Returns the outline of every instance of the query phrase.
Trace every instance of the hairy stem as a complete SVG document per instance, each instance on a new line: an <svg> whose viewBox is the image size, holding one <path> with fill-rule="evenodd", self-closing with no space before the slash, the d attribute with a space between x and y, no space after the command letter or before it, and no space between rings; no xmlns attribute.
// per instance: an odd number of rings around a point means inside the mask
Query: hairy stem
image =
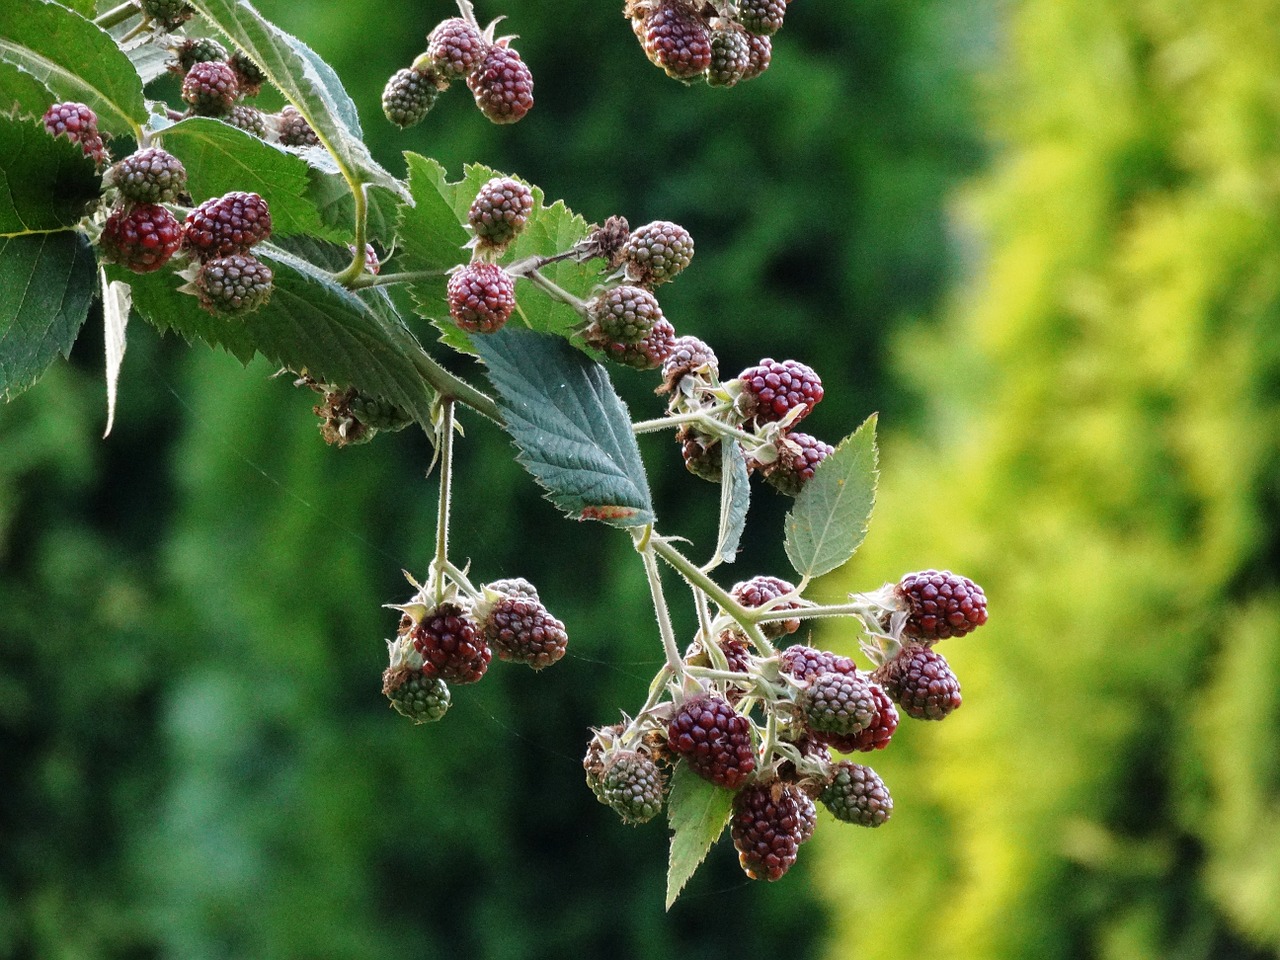
<svg viewBox="0 0 1280 960"><path fill-rule="evenodd" d="M533 268L524 275L529 280L553 298L571 307L585 319L589 319L586 303L576 296L561 288L537 270Z"/></svg>
<svg viewBox="0 0 1280 960"><path fill-rule="evenodd" d="M345 167L339 161L339 166L351 189L354 201L354 253L352 261L344 270L334 276L335 282L345 286L352 287L358 279L365 275L367 232L367 216L368 204L365 186L349 175Z"/></svg>
<svg viewBox="0 0 1280 960"><path fill-rule="evenodd" d="M717 584L695 564L673 547L668 540L658 537L652 537L654 551L681 574L690 583L699 587L720 605L722 609L736 620L760 653L766 657L774 655L775 650L754 621L754 613L740 604L726 591Z"/></svg>
<svg viewBox="0 0 1280 960"><path fill-rule="evenodd" d="M131 17L140 13L140 3L136 0L126 0L126 1L98 16L93 22L102 29L108 30L126 21Z"/></svg>
<svg viewBox="0 0 1280 960"><path fill-rule="evenodd" d="M352 290L383 286L389 286L404 283L412 283L439 278L448 275L448 269L433 269L431 270L407 271L376 276L367 272L363 272L348 283L348 288Z"/></svg>
<svg viewBox="0 0 1280 960"><path fill-rule="evenodd" d="M442 398L453 399L467 406L501 426L503 422L501 411L493 400L459 377L448 371L426 352L417 348L410 355L416 370L438 391Z"/></svg>
<svg viewBox="0 0 1280 960"><path fill-rule="evenodd" d="M440 477L435 556L432 565L432 581L437 606L444 600L445 574L450 565L447 558L451 497L451 484L454 420L454 400L450 398L442 399L438 446L440 461Z"/></svg>
<svg viewBox="0 0 1280 960"><path fill-rule="evenodd" d="M642 537L637 540L637 549L643 560L647 579L649 584L665 655L673 677L680 681L681 689L687 676L686 668L676 640L662 586L660 573L654 553L656 537Z"/></svg>

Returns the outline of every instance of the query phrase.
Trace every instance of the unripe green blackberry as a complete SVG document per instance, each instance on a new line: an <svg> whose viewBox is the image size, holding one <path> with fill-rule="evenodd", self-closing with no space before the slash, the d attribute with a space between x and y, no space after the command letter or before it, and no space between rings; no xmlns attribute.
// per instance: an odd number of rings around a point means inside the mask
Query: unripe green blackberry
<svg viewBox="0 0 1280 960"><path fill-rule="evenodd" d="M145 19L158 23L166 30L174 30L195 15L195 10L184 0L141 0L141 9Z"/></svg>
<svg viewBox="0 0 1280 960"><path fill-rule="evenodd" d="M486 262L477 262L462 267L449 278L446 291L450 315L459 327L469 332L491 333L501 328L508 320L515 307L514 280L501 266Z"/></svg>
<svg viewBox="0 0 1280 960"><path fill-rule="evenodd" d="M710 36L711 60L706 76L707 85L715 87L732 87L741 81L749 66L751 54L749 36L741 27L732 24L713 29Z"/></svg>
<svg viewBox="0 0 1280 960"><path fill-rule="evenodd" d="M796 861L801 838L805 830L797 790L776 780L745 787L734 797L730 831L743 871L752 879L779 880Z"/></svg>
<svg viewBox="0 0 1280 960"><path fill-rule="evenodd" d="M455 604L445 602L422 618L412 629L410 636L413 647L423 658L422 674L426 677L438 677L454 684L469 684L480 680L487 670L493 654L469 614Z"/></svg>
<svg viewBox="0 0 1280 960"><path fill-rule="evenodd" d="M817 466L835 450L832 446L806 433L793 431L778 440L778 459L766 468L765 479L774 488L787 495L796 496L811 479Z"/></svg>
<svg viewBox="0 0 1280 960"><path fill-rule="evenodd" d="M639 824L649 821L661 811L666 793L666 779L658 765L651 759L635 751L619 750L607 758L600 781L599 797L627 824Z"/></svg>
<svg viewBox="0 0 1280 960"><path fill-rule="evenodd" d="M890 697L912 718L925 720L941 720L960 707L962 700L959 682L945 658L924 644L908 642L898 654L875 672L875 677L882 685Z"/></svg>
<svg viewBox="0 0 1280 960"><path fill-rule="evenodd" d="M266 119L262 112L255 107L240 104L233 107L228 115L223 119L228 123L260 139L265 139L267 135L267 126Z"/></svg>
<svg viewBox="0 0 1280 960"><path fill-rule="evenodd" d="M106 219L99 240L101 251L105 259L118 264L135 273L148 273L162 268L180 248L183 230L174 216L163 206L145 203L116 208Z"/></svg>
<svg viewBox="0 0 1280 960"><path fill-rule="evenodd" d="M389 121L402 129L414 126L424 119L439 97L440 91L436 78L433 74L409 68L399 70L389 78L382 94L382 105L384 114Z"/></svg>
<svg viewBox="0 0 1280 960"><path fill-rule="evenodd" d="M528 186L508 177L494 177L482 186L468 211L468 222L476 237L481 248L504 248L524 229L534 204L532 192Z"/></svg>
<svg viewBox="0 0 1280 960"><path fill-rule="evenodd" d="M518 596L505 596L490 607L481 625L483 636L501 660L526 664L536 670L541 670L562 658L566 650L568 639L564 624L550 614L537 599Z"/></svg>
<svg viewBox="0 0 1280 960"><path fill-rule="evenodd" d="M798 705L804 714L806 724L811 731L824 734L851 735L860 733L875 721L879 712L879 704L871 690L871 685L861 677L853 673L825 672L816 677L798 698Z"/></svg>
<svg viewBox="0 0 1280 960"><path fill-rule="evenodd" d="M720 483L723 475L722 449L718 438L698 432L692 425L685 425L677 430L676 438L681 446L681 455L686 468L692 474L713 483Z"/></svg>
<svg viewBox="0 0 1280 960"><path fill-rule="evenodd" d="M658 389L658 393L670 393L676 391L685 377L694 376L707 385L718 380L718 360L712 348L699 338L687 335L676 338L672 352L662 364L663 385Z"/></svg>
<svg viewBox="0 0 1280 960"><path fill-rule="evenodd" d="M848 761L841 761L834 766L835 774L831 782L821 794L820 800L832 815L842 821L869 827L877 827L887 821L892 813L893 805L891 795L881 779L870 767Z"/></svg>
<svg viewBox="0 0 1280 960"><path fill-rule="evenodd" d="M605 345L604 351L611 360L639 370L658 369L673 351L676 338L674 327L665 319L658 319L644 339L634 344L609 343Z"/></svg>
<svg viewBox="0 0 1280 960"><path fill-rule="evenodd" d="M429 34L426 54L437 74L446 79L455 79L465 77L480 63L489 47L476 26L461 18L456 17L443 20Z"/></svg>
<svg viewBox="0 0 1280 960"><path fill-rule="evenodd" d="M810 413L825 394L820 378L810 366L793 360L778 361L766 357L757 365L744 370L738 378L742 387L746 415L753 418L760 424L781 421L794 410L800 411L790 423L796 424Z"/></svg>
<svg viewBox="0 0 1280 960"><path fill-rule="evenodd" d="M795 591L795 586L779 578L761 575L734 585L730 592L732 597L742 605L749 608L759 608L768 605L770 610L790 610L799 609L803 606L798 600L793 599L778 603L773 602L778 598ZM768 621L758 625L766 637L773 638L796 632L800 627L800 621L798 618Z"/></svg>
<svg viewBox="0 0 1280 960"><path fill-rule="evenodd" d="M757 78L767 70L771 62L771 41L770 37L754 34L748 34L749 50L747 65L739 81L744 82Z"/></svg>
<svg viewBox="0 0 1280 960"><path fill-rule="evenodd" d="M663 4L644 21L644 33L642 41L646 54L652 62L673 78L687 80L703 75L711 64L712 56L709 30L703 17L678 0L670 0Z"/></svg>
<svg viewBox="0 0 1280 960"><path fill-rule="evenodd" d="M181 96L197 115L219 117L228 114L239 95L239 87L234 71L225 62L201 62L193 65L184 78L181 90Z"/></svg>
<svg viewBox="0 0 1280 960"><path fill-rule="evenodd" d="M261 91L261 87L268 77L259 65L243 51L236 50L226 61L235 75L238 84L239 94L244 97L256 97Z"/></svg>
<svg viewBox="0 0 1280 960"><path fill-rule="evenodd" d="M984 591L970 579L947 571L930 570L905 575L896 587L896 594L909 615L902 631L905 636L921 639L927 642L965 635L987 622L987 602Z"/></svg>
<svg viewBox="0 0 1280 960"><path fill-rule="evenodd" d="M286 105L275 118L275 125L278 132L278 140L281 145L292 147L301 148L320 145L320 139L306 120L296 108L291 105Z"/></svg>
<svg viewBox="0 0 1280 960"><path fill-rule="evenodd" d="M605 766L608 759L625 727L623 723L619 723L601 728L593 728L591 737L582 762L586 781L592 792L602 804L606 802L602 795L602 783Z"/></svg>
<svg viewBox="0 0 1280 960"><path fill-rule="evenodd" d="M273 287L273 271L266 265L249 253L239 253L202 262L194 282L201 307L214 314L246 315L269 302Z"/></svg>
<svg viewBox="0 0 1280 960"><path fill-rule="evenodd" d="M638 344L648 336L657 322L664 319L660 305L652 293L641 287L625 285L601 292L588 301L587 310L591 323L586 335L588 343L606 350L610 344Z"/></svg>
<svg viewBox="0 0 1280 960"><path fill-rule="evenodd" d="M226 48L212 37L188 37L172 47L177 62L170 64L170 70L184 77L196 63L226 61L228 54Z"/></svg>
<svg viewBox="0 0 1280 960"><path fill-rule="evenodd" d="M436 722L443 718L451 703L451 693L446 683L437 677L427 677L420 674L407 674L399 685L387 694L391 705L397 712L419 724Z"/></svg>
<svg viewBox="0 0 1280 960"><path fill-rule="evenodd" d="M673 715L668 726L668 742L671 750L684 759L694 773L718 786L737 789L755 769L756 761L749 720L738 712L725 700L716 696L702 695L687 700Z"/></svg>
<svg viewBox="0 0 1280 960"><path fill-rule="evenodd" d="M355 392L349 399L348 404L351 415L367 426L376 430L388 432L398 432L414 422L413 416L395 404L389 401Z"/></svg>
<svg viewBox="0 0 1280 960"><path fill-rule="evenodd" d="M151 147L142 149L114 164L106 175L106 181L117 189L125 199L133 202L154 204L174 202L185 189L188 174L180 160L162 149Z"/></svg>
<svg viewBox="0 0 1280 960"><path fill-rule="evenodd" d="M679 225L668 221L655 221L633 230L623 249L626 276L633 282L649 287L670 281L690 264L694 251L694 242L689 232Z"/></svg>
<svg viewBox="0 0 1280 960"><path fill-rule="evenodd" d="M763 36L772 36L782 27L786 11L786 0L738 0L738 22L750 33Z"/></svg>
<svg viewBox="0 0 1280 960"><path fill-rule="evenodd" d="M484 55L467 76L467 84L481 113L493 123L504 124L518 122L534 105L532 73L516 51L500 42L490 46Z"/></svg>
<svg viewBox="0 0 1280 960"><path fill-rule="evenodd" d="M63 136L81 147L82 151L100 166L107 160L106 149L98 128L98 119L93 111L84 104L76 102L62 102L51 105L42 117L46 131L53 137Z"/></svg>
<svg viewBox="0 0 1280 960"><path fill-rule="evenodd" d="M899 722L899 715L890 698L878 684L869 681L868 687L878 709L871 722L857 733L848 735L813 732L812 735L835 751L843 753L858 752L870 752L887 746Z"/></svg>

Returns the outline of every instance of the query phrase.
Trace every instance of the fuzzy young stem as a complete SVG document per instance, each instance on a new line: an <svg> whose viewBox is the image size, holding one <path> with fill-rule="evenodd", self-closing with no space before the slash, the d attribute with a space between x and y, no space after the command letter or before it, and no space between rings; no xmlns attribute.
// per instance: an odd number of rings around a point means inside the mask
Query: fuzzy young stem
<svg viewBox="0 0 1280 960"><path fill-rule="evenodd" d="M686 668L675 637L654 552L656 538L645 533L637 536L637 549L643 560L668 667L673 677L679 681L682 691L687 677Z"/></svg>
<svg viewBox="0 0 1280 960"><path fill-rule="evenodd" d="M343 174L351 188L354 201L354 253L352 261L343 271L334 277L335 282L352 288L365 274L367 233L367 215L368 205L365 186L348 175L344 167Z"/></svg>
<svg viewBox="0 0 1280 960"><path fill-rule="evenodd" d="M412 283L440 278L449 274L447 269L407 271L376 276L368 272L364 272L355 278L347 285L349 289L361 289L405 283Z"/></svg>
<svg viewBox="0 0 1280 960"><path fill-rule="evenodd" d="M432 566L432 581L437 606L443 602L445 593L445 574L450 565L447 558L448 546L448 534L451 500L451 482L454 422L454 399L446 398L442 400L439 433L440 478L435 557Z"/></svg>
<svg viewBox="0 0 1280 960"><path fill-rule="evenodd" d="M139 14L141 9L138 0L128 0L98 16L93 22L102 29L108 30L126 21L133 16Z"/></svg>
<svg viewBox="0 0 1280 960"><path fill-rule="evenodd" d="M501 426L503 422L501 411L493 400L460 378L448 371L426 352L419 349L411 352L410 356L416 369L430 385L436 389L442 398L453 399L467 406Z"/></svg>
<svg viewBox="0 0 1280 960"><path fill-rule="evenodd" d="M652 540L655 552L674 568L690 583L700 588L720 605L723 610L731 616L743 627L752 643L763 656L772 656L776 651L753 620L753 613L739 603L726 591L717 584L696 565L677 550L668 541L656 536Z"/></svg>

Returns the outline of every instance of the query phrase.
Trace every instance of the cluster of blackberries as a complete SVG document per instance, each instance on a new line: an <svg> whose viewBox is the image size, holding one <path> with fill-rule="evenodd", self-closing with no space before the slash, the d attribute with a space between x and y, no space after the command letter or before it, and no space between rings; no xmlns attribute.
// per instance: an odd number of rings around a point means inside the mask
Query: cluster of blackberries
<svg viewBox="0 0 1280 960"><path fill-rule="evenodd" d="M452 81L464 78L482 114L494 123L515 123L534 106L532 73L506 37L493 39L495 23L483 30L470 18L454 17L442 21L427 35L427 48L409 68L399 70L388 80L382 96L383 111L388 120L402 129L420 123Z"/></svg>
<svg viewBox="0 0 1280 960"><path fill-rule="evenodd" d="M451 701L449 685L474 684L484 676L495 653L502 660L524 664L538 671L562 659L569 641L563 623L546 611L533 584L516 577L484 585L474 596L461 597L452 589L447 600L432 602L432 590L423 587L409 603L392 607L402 612L396 640L389 641L390 664L383 676L383 691L397 711L419 723L441 720Z"/></svg>
<svg viewBox="0 0 1280 960"><path fill-rule="evenodd" d="M931 648L939 639L965 634L986 622L986 601L982 590L966 578L930 569L886 586L868 606L867 630L885 642L875 649L876 670L864 673L851 658L797 643L778 653L754 653L747 634L722 613L714 642L700 636L685 655L686 668L702 690L644 711L632 722L595 730L583 762L589 786L627 824L648 821L662 809L670 767L679 762L714 785L735 791L729 829L744 871L753 879L777 880L787 872L816 825L816 802L839 820L873 828L886 822L894 807L887 787L870 766L831 755L872 752L887 747L899 723L898 707L915 719L942 719L961 705L959 684L943 657ZM760 576L734 585L730 596L744 607L772 612L804 609L795 587L779 578ZM776 638L799 630L800 617L764 620L765 635Z"/></svg>
<svg viewBox="0 0 1280 960"><path fill-rule="evenodd" d="M473 251L472 262L453 271L448 282L446 293L450 315L461 329L474 333L491 333L504 326L515 308L515 281L513 276L495 262L525 227L534 204L532 192L528 186L508 177L494 177L482 186L468 210L468 225L473 236L470 246Z"/></svg>
<svg viewBox="0 0 1280 960"><path fill-rule="evenodd" d="M398 432L413 423L413 417L394 403L362 393L353 387L342 387L320 382L312 377L304 370L293 383L298 387L308 387L322 396L322 401L312 409L318 418L321 435L327 444L342 447L367 443L379 432ZM367 254L376 261L376 256L370 250Z"/></svg>
<svg viewBox="0 0 1280 960"><path fill-rule="evenodd" d="M701 78L712 87L729 87L760 76L770 65L772 53L771 37L782 27L788 0L728 0L724 3L708 3L701 0L629 0L624 10L648 58L670 76L688 83Z"/></svg>

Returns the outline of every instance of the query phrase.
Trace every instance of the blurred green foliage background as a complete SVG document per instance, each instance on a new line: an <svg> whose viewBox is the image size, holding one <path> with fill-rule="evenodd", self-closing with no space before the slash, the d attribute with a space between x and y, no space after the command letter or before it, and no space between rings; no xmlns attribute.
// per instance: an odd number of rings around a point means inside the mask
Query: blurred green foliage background
<svg viewBox="0 0 1280 960"><path fill-rule="evenodd" d="M776 886L747 883L723 841L670 914L661 912L666 836L660 824L627 830L581 784L586 729L638 704L660 654L640 565L622 534L562 520L513 463L505 437L472 417L459 452L455 544L481 578L528 575L571 632L570 658L542 675L499 664L434 727L414 728L387 709L378 689L403 568L422 572L430 555L435 506L426 443L406 433L338 452L320 444L308 394L222 355L132 328L116 428L105 442L100 339L88 327L72 358L0 413L0 957L40 957L900 958L1260 958L1280 955L1280 9L1276 0L1023 0L1006 3L798 0L763 78L731 91L684 88L648 65L613 2L573 11L516 3L499 9L536 77L537 107L516 127L490 127L460 90L445 95L424 125L402 134L379 117L384 78L411 60L448 3L261 0L258 6L333 62L360 107L375 155L394 170L403 149L519 173L588 218L675 219L694 232L699 254L662 300L676 327L714 343L727 376L765 355L811 361L829 392L808 423L830 441L881 411L882 497L863 553L816 591L829 599L929 566L957 568L986 586L992 623L943 647L964 683L966 707L944 725L908 723L874 764L896 795L895 818L875 832L824 822L794 871ZM683 472L667 438L644 441L664 528L709 549L716 492ZM779 538L786 501L760 488L735 578L787 571ZM623 370L615 377L637 416L658 415L649 378ZM831 629L815 641L851 653L855 638Z"/></svg>

